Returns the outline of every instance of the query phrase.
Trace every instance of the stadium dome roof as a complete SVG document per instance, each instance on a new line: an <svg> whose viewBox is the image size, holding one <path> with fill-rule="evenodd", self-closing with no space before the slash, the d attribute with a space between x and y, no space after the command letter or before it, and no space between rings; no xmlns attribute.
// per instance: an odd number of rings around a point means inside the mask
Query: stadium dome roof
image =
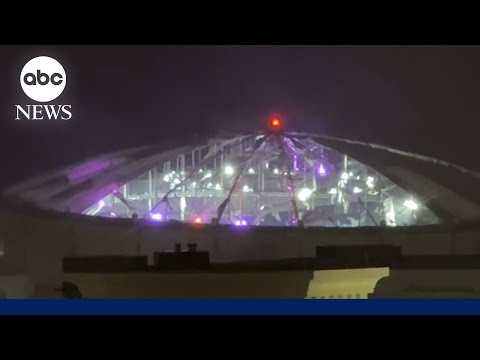
<svg viewBox="0 0 480 360"><path fill-rule="evenodd" d="M315 134L284 131L280 122L272 121L267 129L250 134L209 139L201 145L189 145L165 151L161 146L145 146L102 155L34 178L7 189L4 196L31 203L41 208L115 218L136 216L154 221L215 222L238 225L252 225L289 226L300 224L307 226L349 227L386 225L397 226L480 220L480 174L447 162L382 146Z"/></svg>

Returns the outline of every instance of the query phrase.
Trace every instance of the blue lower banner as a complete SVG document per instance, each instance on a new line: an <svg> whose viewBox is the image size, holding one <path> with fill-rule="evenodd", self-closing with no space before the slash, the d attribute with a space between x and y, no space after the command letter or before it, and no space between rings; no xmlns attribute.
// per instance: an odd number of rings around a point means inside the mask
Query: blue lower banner
<svg viewBox="0 0 480 360"><path fill-rule="evenodd" d="M269 300L213 299L154 299L90 299L86 300L68 299L32 299L12 300L0 300L0 315L148 315L469 315L480 315L480 300L469 300L457 299L453 300L425 299L399 300L382 299L360 300L298 300L276 299Z"/></svg>

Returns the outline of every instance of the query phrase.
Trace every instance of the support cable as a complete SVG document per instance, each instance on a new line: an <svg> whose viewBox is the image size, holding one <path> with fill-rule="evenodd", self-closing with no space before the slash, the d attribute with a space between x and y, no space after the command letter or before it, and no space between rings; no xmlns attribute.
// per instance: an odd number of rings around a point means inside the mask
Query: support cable
<svg viewBox="0 0 480 360"><path fill-rule="evenodd" d="M292 205L294 210L294 215L297 226L302 227L303 227L303 221L300 220L299 217L298 209L296 201L296 196L295 192L293 179L291 173L290 166L287 165L287 177L289 181L290 187L291 193L290 191ZM283 134L282 133L283 138L279 138L281 137L277 135L276 140L280 148L281 152L284 157L286 162L288 161L288 157L289 157L285 148L286 145L283 140L287 137Z"/></svg>
<svg viewBox="0 0 480 360"><path fill-rule="evenodd" d="M219 148L215 153L199 162L197 166L179 183L172 189L167 192L155 205L146 215L145 217L147 217L157 208L159 204L165 202L170 209L172 209L168 203L168 196L173 193L179 188L185 184L185 182L198 172L198 170L219 156L223 155L227 150L234 146L240 145L248 141L253 139L255 137L259 134L253 134L255 135L248 136L238 143L229 144Z"/></svg>
<svg viewBox="0 0 480 360"><path fill-rule="evenodd" d="M217 210L217 217L215 220L216 223L220 223L223 213L226 207L230 201L232 195L240 178L249 164L256 155L256 151L259 149L262 144L266 142L270 135L266 135L261 138L257 140L252 154L250 158L245 162L241 169L235 177L231 187L227 196L223 202L220 205Z"/></svg>

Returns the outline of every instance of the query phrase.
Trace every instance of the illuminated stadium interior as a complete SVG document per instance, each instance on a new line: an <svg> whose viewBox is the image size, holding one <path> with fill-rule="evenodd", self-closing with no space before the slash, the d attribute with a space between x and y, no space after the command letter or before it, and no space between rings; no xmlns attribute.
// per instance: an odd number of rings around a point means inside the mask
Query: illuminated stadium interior
<svg viewBox="0 0 480 360"><path fill-rule="evenodd" d="M120 218L138 217L160 222L171 221L230 224L240 226L297 226L346 227L369 226L407 226L439 223L439 219L426 205L428 199L418 200L378 172L349 156L324 145L312 135L292 132L283 132L280 119L272 119L269 129L252 134L225 139L211 140L206 144L161 162L125 184L118 187L82 212L87 215Z"/></svg>

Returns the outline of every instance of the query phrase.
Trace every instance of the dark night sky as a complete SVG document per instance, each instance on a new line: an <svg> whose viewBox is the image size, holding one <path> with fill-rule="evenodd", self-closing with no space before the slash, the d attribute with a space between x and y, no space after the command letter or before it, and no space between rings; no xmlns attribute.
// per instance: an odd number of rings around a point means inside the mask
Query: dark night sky
<svg viewBox="0 0 480 360"><path fill-rule="evenodd" d="M279 113L295 130L308 130L383 144L448 160L480 171L478 132L480 117L480 46L258 46L0 46L0 187L46 170L104 152L145 143L168 143L174 145L190 142L193 132L207 135L222 130L255 130L262 126L271 113ZM28 60L39 55L52 56L61 62L67 73L67 89L51 104L72 104L73 118L68 121L15 121L15 104L35 104L21 90L19 79L21 69Z"/></svg>

